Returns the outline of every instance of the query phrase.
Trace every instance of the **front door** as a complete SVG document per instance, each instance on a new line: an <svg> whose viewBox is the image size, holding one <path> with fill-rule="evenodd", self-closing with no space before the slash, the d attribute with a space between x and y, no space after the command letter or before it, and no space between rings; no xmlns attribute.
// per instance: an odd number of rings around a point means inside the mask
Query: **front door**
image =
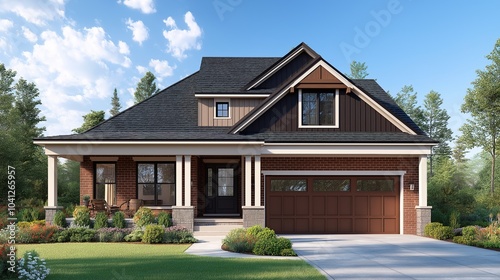
<svg viewBox="0 0 500 280"><path fill-rule="evenodd" d="M219 216L228 215L233 215L238 214L238 197L237 176L238 168L227 166L207 165L206 190L207 205L205 214L210 215L221 215Z"/></svg>

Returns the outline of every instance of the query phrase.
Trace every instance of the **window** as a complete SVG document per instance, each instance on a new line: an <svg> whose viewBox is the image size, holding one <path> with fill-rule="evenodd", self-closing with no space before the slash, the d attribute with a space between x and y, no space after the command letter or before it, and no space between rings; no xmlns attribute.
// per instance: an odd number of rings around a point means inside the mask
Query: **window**
<svg viewBox="0 0 500 280"><path fill-rule="evenodd" d="M329 89L331 90L299 90L299 106L302 116L301 115L299 126L310 127L338 127L338 90Z"/></svg>
<svg viewBox="0 0 500 280"><path fill-rule="evenodd" d="M316 192L336 192L340 191L345 192L349 192L350 190L350 180L348 179L314 179L313 182L313 190Z"/></svg>
<svg viewBox="0 0 500 280"><path fill-rule="evenodd" d="M162 206L170 206L175 204L175 163L138 163L137 170L138 198L144 200L145 205Z"/></svg>
<svg viewBox="0 0 500 280"><path fill-rule="evenodd" d="M104 199L110 205L117 205L116 188L115 163L95 163L95 184L94 189L95 199Z"/></svg>
<svg viewBox="0 0 500 280"><path fill-rule="evenodd" d="M216 102L216 117L221 118L229 118L229 102Z"/></svg>
<svg viewBox="0 0 500 280"><path fill-rule="evenodd" d="M356 183L357 185L357 191L374 191L389 192L393 192L394 190L394 180L389 178L375 178L373 179L358 179Z"/></svg>
<svg viewBox="0 0 500 280"><path fill-rule="evenodd" d="M294 191L303 192L307 191L307 181L304 179L272 179L271 182L271 191L275 192L288 191Z"/></svg>

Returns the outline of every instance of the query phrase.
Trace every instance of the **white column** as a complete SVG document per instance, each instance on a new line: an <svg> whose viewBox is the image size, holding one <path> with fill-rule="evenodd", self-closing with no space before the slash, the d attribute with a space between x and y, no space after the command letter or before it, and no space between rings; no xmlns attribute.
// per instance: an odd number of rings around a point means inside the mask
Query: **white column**
<svg viewBox="0 0 500 280"><path fill-rule="evenodd" d="M423 155L425 156L420 156L419 167L419 206L427 206L427 156Z"/></svg>
<svg viewBox="0 0 500 280"><path fill-rule="evenodd" d="M260 156L255 156L254 169L255 193L255 206L261 206L261 160Z"/></svg>
<svg viewBox="0 0 500 280"><path fill-rule="evenodd" d="M182 159L182 155L177 155L176 158L176 206L182 206L182 165L183 161Z"/></svg>
<svg viewBox="0 0 500 280"><path fill-rule="evenodd" d="M185 185L185 206L191 206L191 157L190 155L186 155L184 159Z"/></svg>
<svg viewBox="0 0 500 280"><path fill-rule="evenodd" d="M245 205L243 206L252 206L251 203L251 174L252 176L251 169L251 156L245 156Z"/></svg>
<svg viewBox="0 0 500 280"><path fill-rule="evenodd" d="M57 206L57 156L48 156L48 205L49 207L53 207Z"/></svg>

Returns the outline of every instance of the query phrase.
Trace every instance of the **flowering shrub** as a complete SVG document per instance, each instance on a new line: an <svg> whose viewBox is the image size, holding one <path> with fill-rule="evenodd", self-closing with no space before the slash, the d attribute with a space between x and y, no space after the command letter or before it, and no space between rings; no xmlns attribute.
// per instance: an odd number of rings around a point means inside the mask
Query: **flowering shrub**
<svg viewBox="0 0 500 280"><path fill-rule="evenodd" d="M31 251L27 251L24 255L19 261L18 265L18 269L19 279L38 279L42 280L46 278L50 273L50 269L46 267L46 263L44 259L40 259L38 253L33 250Z"/></svg>
<svg viewBox="0 0 500 280"><path fill-rule="evenodd" d="M41 225L36 222L28 227L19 227L19 231L15 240L19 243L44 243L51 242L54 234L58 232L58 227L54 226Z"/></svg>
<svg viewBox="0 0 500 280"><path fill-rule="evenodd" d="M165 232L163 240L164 243L179 243L177 244L193 243L197 242L197 239L195 239L190 231L183 227L179 226L172 226L164 229Z"/></svg>

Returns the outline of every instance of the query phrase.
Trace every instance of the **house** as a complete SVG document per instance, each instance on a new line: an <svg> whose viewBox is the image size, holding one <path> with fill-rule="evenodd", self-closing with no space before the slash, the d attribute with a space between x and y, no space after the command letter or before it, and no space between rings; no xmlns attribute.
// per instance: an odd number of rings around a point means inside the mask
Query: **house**
<svg viewBox="0 0 500 280"><path fill-rule="evenodd" d="M57 157L80 161L80 194L106 200L111 205L118 205L132 198L142 199L147 207L157 210L172 211L174 223L193 229L194 218L215 217L242 217L244 226L265 225L280 233L381 233L422 234L424 225L430 222L430 208L427 204L427 157L436 141L431 139L400 109L386 92L373 79L349 79L303 42L282 57L265 58L255 57L203 57L200 70L82 134L43 137L35 140L36 144L43 146L48 157L48 205L45 210L49 221L57 209Z"/></svg>

